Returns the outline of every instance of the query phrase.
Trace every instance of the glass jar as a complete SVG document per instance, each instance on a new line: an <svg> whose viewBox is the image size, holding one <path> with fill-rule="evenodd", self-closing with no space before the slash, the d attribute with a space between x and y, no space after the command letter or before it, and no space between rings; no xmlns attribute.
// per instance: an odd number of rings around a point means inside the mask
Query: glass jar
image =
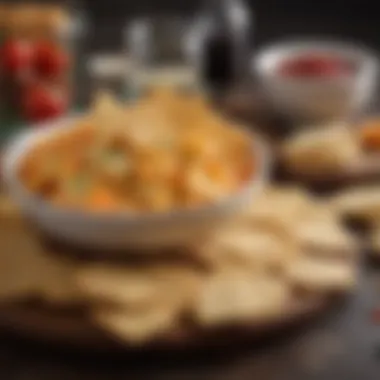
<svg viewBox="0 0 380 380"><path fill-rule="evenodd" d="M196 66L189 53L188 38L188 34L190 25L188 20L176 15L168 15L164 16L158 15L137 19L127 24L124 33L126 52L126 63L129 58L128 70L126 87L130 94L138 95L148 90L152 87L163 86L167 86L179 88L193 89L198 89L198 71Z"/></svg>
<svg viewBox="0 0 380 380"><path fill-rule="evenodd" d="M6 112L26 122L39 122L62 116L70 110L78 96L76 88L80 88L77 81L80 70L79 64L81 59L79 55L82 39L85 29L85 23L82 15L69 3L49 1L14 1L6 6L7 19L2 25L1 80L2 84L3 102Z"/></svg>

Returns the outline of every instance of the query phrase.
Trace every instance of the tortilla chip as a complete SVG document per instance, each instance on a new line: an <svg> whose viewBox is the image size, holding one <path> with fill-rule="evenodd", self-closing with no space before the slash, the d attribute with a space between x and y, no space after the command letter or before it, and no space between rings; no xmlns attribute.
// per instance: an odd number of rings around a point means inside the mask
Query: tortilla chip
<svg viewBox="0 0 380 380"><path fill-rule="evenodd" d="M164 308L162 309L152 310L148 312L132 313L125 310L120 310L118 311L110 309L96 311L93 315L93 320L103 329L113 334L121 340L135 344L141 344L154 339L163 334L174 329L177 322L176 320L177 316L176 312L168 308Z"/></svg>
<svg viewBox="0 0 380 380"><path fill-rule="evenodd" d="M360 187L346 190L334 196L330 199L330 203L335 212L344 217L353 218L366 222L373 223L380 219L380 187L375 185L370 186Z"/></svg>
<svg viewBox="0 0 380 380"><path fill-rule="evenodd" d="M287 273L288 278L293 285L304 290L314 293L321 293L325 294L329 293L346 292L352 290L356 283L356 269L352 262L345 263L340 261L329 260L318 258L304 257L289 265Z"/></svg>
<svg viewBox="0 0 380 380"><path fill-rule="evenodd" d="M353 162L357 161L362 155L360 145L355 136L345 125L338 125L327 128L302 131L297 135L292 137L284 143L282 151L282 158L287 168L293 172L301 174L308 174L313 173L317 174L324 173L329 173L344 170Z"/></svg>
<svg viewBox="0 0 380 380"><path fill-rule="evenodd" d="M232 266L239 269L252 272L259 270L266 271L281 270L285 265L297 251L297 247L289 243L289 241L264 228L258 229L243 228L242 226L237 226L218 233L212 238L199 247L199 254L209 265L212 269L217 270L228 269Z"/></svg>
<svg viewBox="0 0 380 380"><path fill-rule="evenodd" d="M267 321L271 318L280 314L286 307L289 297L289 289L286 284L268 277L256 277L253 275L248 275L238 271L234 273L222 273L211 277L202 290L201 295L195 307L195 319L203 326L209 326L253 322L258 323Z"/></svg>
<svg viewBox="0 0 380 380"><path fill-rule="evenodd" d="M84 267L76 273L76 281L80 292L85 298L102 303L110 303L118 306L122 308L143 309L151 308L158 304L171 304L179 299L185 303L195 294L200 278L192 269L171 267L156 266L141 268L108 266L106 265Z"/></svg>
<svg viewBox="0 0 380 380"><path fill-rule="evenodd" d="M56 256L52 255L43 248L37 236L31 227L24 222L18 212L16 207L6 199L2 198L0 202L0 301L4 301L34 298L41 298L46 302L51 302L55 304L66 304L76 302L77 296L76 290L71 286L70 277L74 268L73 264Z"/></svg>
<svg viewBox="0 0 380 380"><path fill-rule="evenodd" d="M355 238L347 231L343 227L336 223L329 223L326 221L311 221L300 226L296 231L302 249L306 252L327 257L332 257L351 258L355 257L358 248L358 244Z"/></svg>

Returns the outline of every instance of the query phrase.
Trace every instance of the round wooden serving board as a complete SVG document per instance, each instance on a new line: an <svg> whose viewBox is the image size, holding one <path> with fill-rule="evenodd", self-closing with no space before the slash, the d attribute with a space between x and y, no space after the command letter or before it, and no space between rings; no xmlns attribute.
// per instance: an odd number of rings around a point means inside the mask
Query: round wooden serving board
<svg viewBox="0 0 380 380"><path fill-rule="evenodd" d="M281 314L271 320L257 323L246 323L237 327L228 327L208 330L192 329L178 330L142 346L133 346L99 329L88 321L84 316L77 313L59 310L50 310L32 306L20 305L6 306L0 307L0 329L24 338L32 339L42 343L52 344L71 349L83 349L93 351L128 350L170 350L193 349L227 346L248 341L253 342L280 332L287 328L295 327L299 324L308 321L326 311L331 304L328 300L318 299L295 302Z"/></svg>

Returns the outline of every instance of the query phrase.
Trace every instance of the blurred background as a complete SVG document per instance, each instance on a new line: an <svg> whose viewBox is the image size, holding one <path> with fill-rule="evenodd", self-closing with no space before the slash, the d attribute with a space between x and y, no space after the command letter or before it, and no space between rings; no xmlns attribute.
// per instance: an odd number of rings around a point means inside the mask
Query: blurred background
<svg viewBox="0 0 380 380"><path fill-rule="evenodd" d="M380 35L378 31L378 2L371 0L341 0L319 1L287 0L246 0L256 14L256 25L254 29L254 37L255 45L262 45L282 37L301 34L306 37L310 35L339 37L344 39L362 42L374 48L380 47ZM133 17L141 13L173 11L188 14L199 9L200 1L152 0L127 1L117 0L82 0L82 2L95 26L93 36L89 42L92 49L111 49L111 42L116 49L120 44L120 28L126 17Z"/></svg>
<svg viewBox="0 0 380 380"><path fill-rule="evenodd" d="M3 57L10 57L3 71L4 107L6 115L12 108L11 116L22 114L27 121L39 121L49 116L59 116L73 104L80 107L88 103L90 95L96 87L106 87L97 79L108 74L99 73L99 70L111 70L109 64L104 62L104 58L107 53L117 53L122 60L121 66L132 56L129 49L127 58L122 55L127 44L123 40L124 28L129 20L134 20L140 15L174 14L184 15L188 20L196 19L207 2L203 0L187 1L165 0L154 1L150 0L131 1L111 0L40 0L36 3L68 5L71 10L78 8L83 11L79 14L75 14L72 20L83 26L86 33L75 33L63 39L57 33L60 21L57 15L51 14L47 22L52 22L52 29L48 31L49 39L54 40L53 47L42 47L45 63L43 78L48 79L48 92L45 83L38 81L38 85L44 85L44 89L36 89L35 82L30 80L24 73L11 76L11 71L24 71L14 65L24 65L27 58L20 45L12 43L4 48ZM296 0L246 0L246 4L251 10L253 17L250 33L253 55L261 47L280 40L295 38L335 39L366 46L376 51L380 46L380 36L378 32L377 2L368 0L361 1L357 0L346 1L340 0L315 2ZM22 31L24 22L18 20L10 23L9 30L3 28L2 37L26 35L30 39L30 32ZM99 54L103 60L101 68L86 65L93 62L92 57ZM36 2L28 0L2 0L0 4L24 4ZM42 111L41 101L36 98L44 98L44 103L50 103L50 109ZM245 51L245 58L239 61L250 62L251 49ZM52 104L52 98L58 94L62 99ZM124 71L118 78L120 87L124 82L120 78L127 75ZM71 60L71 64L64 64L64 59ZM57 83L59 77L63 83ZM2 17L6 24L7 17ZM53 70L57 73L46 73ZM71 94L76 98L72 101Z"/></svg>

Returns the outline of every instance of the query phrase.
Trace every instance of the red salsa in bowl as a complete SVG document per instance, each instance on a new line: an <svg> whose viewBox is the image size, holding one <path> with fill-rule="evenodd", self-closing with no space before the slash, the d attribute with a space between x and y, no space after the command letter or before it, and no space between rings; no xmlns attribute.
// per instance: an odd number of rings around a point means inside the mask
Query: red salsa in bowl
<svg viewBox="0 0 380 380"><path fill-rule="evenodd" d="M282 76L300 78L331 78L344 75L345 76L354 73L356 68L354 62L350 61L349 59L340 57L327 53L303 53L287 58L280 62L277 68L278 74Z"/></svg>

